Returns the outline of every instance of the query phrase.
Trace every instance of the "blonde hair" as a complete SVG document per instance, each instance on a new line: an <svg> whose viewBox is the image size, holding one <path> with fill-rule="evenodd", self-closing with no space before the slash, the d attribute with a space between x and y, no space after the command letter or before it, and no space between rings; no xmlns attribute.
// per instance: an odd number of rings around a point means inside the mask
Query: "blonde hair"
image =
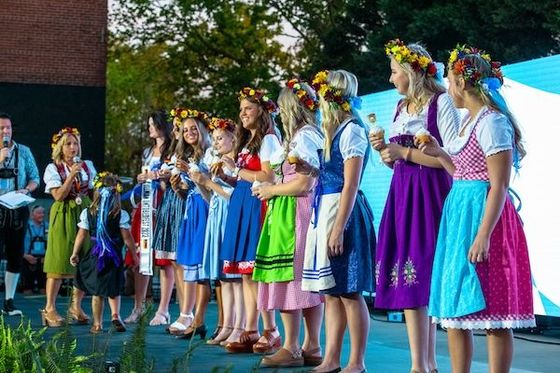
<svg viewBox="0 0 560 373"><path fill-rule="evenodd" d="M338 127L343 121L352 116L352 114L343 110L337 105L328 102L322 97L320 97L320 103L319 107L321 112L323 132L325 137L324 152L325 160L329 162L332 143L336 131ZM349 98L357 96L358 86L358 81L356 75L344 70L334 70L329 72L327 79L328 85L341 91L342 95Z"/></svg>
<svg viewBox="0 0 560 373"><path fill-rule="evenodd" d="M504 115L505 115L512 125L514 132L514 141L515 147L519 155L519 160L523 159L527 153L525 149L521 130L518 122L514 115L511 112L504 101L500 104L492 98L486 90L481 88L480 85L475 87L465 80L466 87L465 89L472 94L480 98L483 104ZM490 63L483 58L478 54L469 54L462 59L468 61L469 65L474 66L476 70L480 75L479 81L485 78L492 78L494 75ZM456 76L462 76L456 73L453 69L449 69L450 73L452 73Z"/></svg>
<svg viewBox="0 0 560 373"><path fill-rule="evenodd" d="M412 103L418 111L425 105L434 94L441 93L446 91L445 87L434 77L422 71L415 71L409 63L399 63L407 75L409 80L409 84L405 99L405 104ZM418 43L412 43L407 45L408 49L420 56L428 57L432 60L431 56L423 46ZM390 58L395 58L391 56Z"/></svg>
<svg viewBox="0 0 560 373"><path fill-rule="evenodd" d="M209 147L209 138L208 131L205 124L199 119L190 117L183 119L180 128L180 136L175 148L175 154L177 157L186 161L192 157L195 162L199 162L203 157L207 148ZM187 143L184 139L184 129L185 123L190 119L195 121L198 132L198 140L195 145L191 145Z"/></svg>
<svg viewBox="0 0 560 373"><path fill-rule="evenodd" d="M61 164L63 160L63 147L67 142L70 136L76 139L78 143L78 152L77 156L81 157L82 153L80 136L69 133L64 133L58 141L52 150L51 158L56 165Z"/></svg>
<svg viewBox="0 0 560 373"><path fill-rule="evenodd" d="M308 108L289 87L284 87L281 91L278 98L278 103L280 107L280 112L285 138L285 146L287 151L290 142L293 138L297 131L307 124L316 125L316 113ZM300 84L310 97L315 98L317 93L306 83L302 82Z"/></svg>

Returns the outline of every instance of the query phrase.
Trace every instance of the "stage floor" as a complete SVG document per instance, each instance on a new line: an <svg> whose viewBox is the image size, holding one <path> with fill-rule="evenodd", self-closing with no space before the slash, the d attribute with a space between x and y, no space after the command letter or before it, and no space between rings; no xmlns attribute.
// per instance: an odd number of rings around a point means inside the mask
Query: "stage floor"
<svg viewBox="0 0 560 373"><path fill-rule="evenodd" d="M381 314L371 319L369 336L366 354L366 365L369 372L409 372L410 362L405 324L384 322ZM516 334L513 367L512 372L520 373L531 372L558 372L560 368L560 339L524 334ZM187 370L201 373L214 371L247 372L257 368L260 360L259 355L247 354L233 355L227 353L220 347L203 344L197 338L192 342L195 346ZM189 341L176 339L165 333L164 327L148 327L146 338L147 353L155 360L155 372L170 372L175 358L182 358L189 347ZM94 337L89 332L89 326L72 326L72 332L78 341L78 351L82 354L88 354L94 351L107 350L107 359L117 360L121 353L123 344L132 337L134 326L130 327L125 333L105 333ZM23 296L18 293L14 303L24 311L24 318L30 320L33 327L40 328L40 316L38 311L44 304L44 296ZM472 372L488 372L485 337L475 336L475 351ZM451 372L445 331L438 331L437 358L440 372ZM216 303L210 303L207 316L207 325L210 331L214 329L217 313ZM132 307L132 298L122 297L122 318L127 317ZM344 339L342 363L344 366L349 354L349 339L347 334ZM307 371L307 367L296 369L266 369L263 371L298 372ZM110 328L110 312L107 304L105 310L105 330ZM67 307L68 298L60 298L58 307L60 313ZM4 317L10 325L17 325L20 317ZM85 298L84 309L90 314L90 298ZM172 318L178 314L178 306L174 303L171 307ZM46 339L56 333L57 329L49 329L45 335ZM523 339L535 339L546 343L531 342ZM0 293L1 299L5 296ZM324 334L322 340L324 344Z"/></svg>

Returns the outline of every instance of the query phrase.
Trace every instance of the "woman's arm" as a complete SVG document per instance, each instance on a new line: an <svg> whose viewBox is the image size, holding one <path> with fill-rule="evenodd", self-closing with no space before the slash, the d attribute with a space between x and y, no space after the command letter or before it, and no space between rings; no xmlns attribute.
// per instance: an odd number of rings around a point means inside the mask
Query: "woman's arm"
<svg viewBox="0 0 560 373"><path fill-rule="evenodd" d="M275 175L273 170L271 169L269 161L262 161L261 164L261 171L253 171L246 169L240 169L238 175L241 179L250 182L258 181L261 182L270 182L270 183L274 182L274 177Z"/></svg>
<svg viewBox="0 0 560 373"><path fill-rule="evenodd" d="M381 157L384 163L390 167L395 161L400 160L404 160L429 167L436 168L442 168L442 164L435 158L422 153L421 151L415 148L409 147L404 147L400 145L392 143L388 143L380 152Z"/></svg>
<svg viewBox="0 0 560 373"><path fill-rule="evenodd" d="M434 159L441 164L439 168L443 167L452 177L455 172L455 167L453 163L449 154L440 147L436 139L432 137L432 141L425 143L418 144L419 148L419 152L425 156Z"/></svg>
<svg viewBox="0 0 560 373"><path fill-rule="evenodd" d="M494 228L502 213L508 189L512 164L512 150L497 153L486 158L486 161L489 175L490 187L487 195L486 204L483 217L476 236L468 254L468 258L472 263L481 262L488 258L489 240Z"/></svg>
<svg viewBox="0 0 560 373"><path fill-rule="evenodd" d="M289 182L272 185L263 185L252 188L253 194L262 200L267 200L275 196L299 196L304 195L312 189L314 185L315 178L308 175L297 173L294 179Z"/></svg>
<svg viewBox="0 0 560 373"><path fill-rule="evenodd" d="M89 233L87 229L80 228L79 229L74 242L73 250L72 254L70 258L70 263L72 266L76 266L79 262L79 253L82 247L84 241L87 237L88 233Z"/></svg>
<svg viewBox="0 0 560 373"><path fill-rule="evenodd" d="M354 157L344 161L344 182L343 189L341 193L340 202L334 224L328 238L328 247L330 256L340 256L343 252L343 234L350 215L354 206L355 201L359 186L361 172L363 164L363 157Z"/></svg>
<svg viewBox="0 0 560 373"><path fill-rule="evenodd" d="M82 167L82 163L74 163L70 169L70 172L67 177L63 184L59 187L50 189L50 192L56 201L63 201L67 197L70 192L72 188L72 184L75 182L76 176L80 171Z"/></svg>

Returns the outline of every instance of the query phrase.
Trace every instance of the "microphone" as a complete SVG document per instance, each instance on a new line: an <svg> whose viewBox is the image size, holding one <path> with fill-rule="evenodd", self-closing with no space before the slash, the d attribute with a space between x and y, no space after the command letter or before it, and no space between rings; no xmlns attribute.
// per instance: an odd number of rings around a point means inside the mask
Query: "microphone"
<svg viewBox="0 0 560 373"><path fill-rule="evenodd" d="M5 135L4 137L3 135L2 142L2 146L3 148L7 148L9 146L10 138L10 137Z"/></svg>
<svg viewBox="0 0 560 373"><path fill-rule="evenodd" d="M78 156L74 156L72 159L73 163L81 163L82 161L80 157ZM76 177L79 183L81 184L82 182L81 171L77 173Z"/></svg>

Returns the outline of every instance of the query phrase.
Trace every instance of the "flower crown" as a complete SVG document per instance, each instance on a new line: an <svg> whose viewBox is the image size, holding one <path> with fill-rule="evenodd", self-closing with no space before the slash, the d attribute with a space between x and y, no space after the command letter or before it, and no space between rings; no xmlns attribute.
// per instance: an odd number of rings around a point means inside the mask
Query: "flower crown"
<svg viewBox="0 0 560 373"><path fill-rule="evenodd" d="M80 135L80 131L76 128L70 127L64 127L59 131L52 136L51 147L53 149L54 149L62 137L66 134L71 134L77 137L81 136Z"/></svg>
<svg viewBox="0 0 560 373"><path fill-rule="evenodd" d="M118 193L121 193L123 189L121 182L118 176L115 175L107 171L104 171L97 174L96 175L93 180L93 185L95 189L99 189L103 187L106 187L112 189L114 188ZM112 176L116 181L116 185L107 185L106 183L106 179L108 176Z"/></svg>
<svg viewBox="0 0 560 373"><path fill-rule="evenodd" d="M292 90L292 91L298 98L308 109L312 111L316 111L319 105L318 101L316 97L311 97L305 89L301 86L302 81L296 78L293 78L287 82L286 86Z"/></svg>
<svg viewBox="0 0 560 373"><path fill-rule="evenodd" d="M213 131L217 129L221 129L226 130L230 132L234 132L235 128L235 124L232 120L215 117L213 117L210 122L209 126L208 127L210 131Z"/></svg>
<svg viewBox="0 0 560 373"><path fill-rule="evenodd" d="M183 120L187 118L191 118L200 120L204 123L207 127L209 123L209 118L208 114L202 111L191 109L184 108L178 107L171 110L169 114L172 121L175 126L180 126Z"/></svg>
<svg viewBox="0 0 560 373"><path fill-rule="evenodd" d="M399 39L395 39L385 43L385 51L387 56L393 56L398 63L401 64L408 63L414 71L421 73L425 73L430 76L435 76L437 73L437 65L428 57L420 55L412 51Z"/></svg>
<svg viewBox="0 0 560 373"><path fill-rule="evenodd" d="M329 74L329 70L324 70L317 73L314 77L312 81L312 86L318 94L324 99L329 102L337 104L343 111L350 112L351 109L350 98L343 95L342 90L333 87L328 84L327 79Z"/></svg>
<svg viewBox="0 0 560 373"><path fill-rule="evenodd" d="M276 103L271 99L261 90L248 87L244 87L243 89L239 91L238 98L241 102L243 99L250 98L258 102L266 109L268 113L274 115L278 114L278 107Z"/></svg>
<svg viewBox="0 0 560 373"><path fill-rule="evenodd" d="M479 49L462 45L458 45L455 49L450 52L450 57L448 63L448 68L456 74L461 75L472 87L482 88L484 78L481 73L471 59L465 58L469 55L475 55L489 63L491 68L491 74L488 78L495 78L499 80L499 85L503 84L503 74L501 70L501 63L498 61L492 61L490 55L484 51Z"/></svg>

